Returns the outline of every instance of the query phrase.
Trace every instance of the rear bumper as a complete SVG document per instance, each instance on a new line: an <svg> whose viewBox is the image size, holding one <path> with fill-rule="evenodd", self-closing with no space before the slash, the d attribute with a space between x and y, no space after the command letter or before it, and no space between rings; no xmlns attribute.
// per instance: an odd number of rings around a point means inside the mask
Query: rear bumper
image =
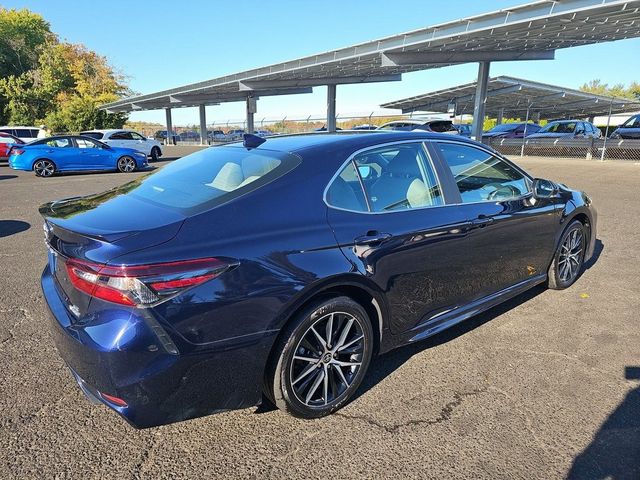
<svg viewBox="0 0 640 480"><path fill-rule="evenodd" d="M204 349L196 349L184 354L170 354L159 345L158 338L144 320L133 311L126 315L105 311L101 318L83 325L74 323L75 319L65 306L50 270L47 266L42 275L41 284L50 314L52 336L60 355L72 371L79 385L91 401L102 403L115 411L134 427L141 428L156 426L227 410L250 407L261 402L264 368L275 336L273 332L252 336L250 340L235 339L218 342ZM109 401L100 394L114 396L125 401L127 406L120 406Z"/></svg>

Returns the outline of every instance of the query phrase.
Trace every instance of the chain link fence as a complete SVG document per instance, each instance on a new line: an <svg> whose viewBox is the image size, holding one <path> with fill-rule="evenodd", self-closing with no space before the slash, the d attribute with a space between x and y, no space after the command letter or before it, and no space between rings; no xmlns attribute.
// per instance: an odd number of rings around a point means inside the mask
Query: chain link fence
<svg viewBox="0 0 640 480"><path fill-rule="evenodd" d="M581 158L589 160L617 160L640 161L640 140L614 139L592 139L556 138L510 139L490 138L485 140L485 143L504 155L513 156L560 157L565 158Z"/></svg>

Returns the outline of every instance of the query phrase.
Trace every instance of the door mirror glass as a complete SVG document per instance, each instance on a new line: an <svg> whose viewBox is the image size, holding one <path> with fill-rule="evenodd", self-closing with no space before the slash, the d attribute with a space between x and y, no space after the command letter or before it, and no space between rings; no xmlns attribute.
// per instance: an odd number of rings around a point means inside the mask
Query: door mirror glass
<svg viewBox="0 0 640 480"><path fill-rule="evenodd" d="M553 182L548 180L536 178L533 182L533 191L534 197L539 198L549 198L554 196L558 191L557 185Z"/></svg>
<svg viewBox="0 0 640 480"><path fill-rule="evenodd" d="M371 174L372 168L368 165L362 165L358 166L359 173L362 179L368 179Z"/></svg>

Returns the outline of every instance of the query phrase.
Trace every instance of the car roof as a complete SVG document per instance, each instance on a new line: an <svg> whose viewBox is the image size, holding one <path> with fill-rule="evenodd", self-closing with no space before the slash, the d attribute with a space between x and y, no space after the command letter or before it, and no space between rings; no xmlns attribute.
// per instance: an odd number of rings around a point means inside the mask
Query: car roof
<svg viewBox="0 0 640 480"><path fill-rule="evenodd" d="M122 128L124 129L99 129L83 130L83 132L89 132L102 133L104 134L113 132L128 131L134 131L132 130Z"/></svg>
<svg viewBox="0 0 640 480"><path fill-rule="evenodd" d="M11 126L0 126L0 129L34 129L41 130L41 128L40 127L32 126L25 126L13 125Z"/></svg>
<svg viewBox="0 0 640 480"><path fill-rule="evenodd" d="M281 135L269 137L257 148L262 149L289 152L298 152L317 148L340 147L357 150L366 147L407 140L452 140L452 135L421 131L396 131L370 130L350 131L346 130L334 133L322 132L316 132L299 134ZM461 136L454 136L453 140L473 144L478 143ZM236 142L226 145L240 147L241 142ZM221 146L212 148L225 148Z"/></svg>

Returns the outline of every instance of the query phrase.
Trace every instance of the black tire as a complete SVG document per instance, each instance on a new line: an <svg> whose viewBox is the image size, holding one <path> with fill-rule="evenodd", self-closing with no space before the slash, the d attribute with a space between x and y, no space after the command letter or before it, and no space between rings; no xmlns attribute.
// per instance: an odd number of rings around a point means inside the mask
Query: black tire
<svg viewBox="0 0 640 480"><path fill-rule="evenodd" d="M344 406L351 398L362 382L370 363L374 346L374 336L370 320L365 310L350 298L342 296L318 301L299 313L284 329L274 349L271 365L266 374L265 383L265 394L278 408L300 418L319 418L330 414ZM330 337L329 348L325 347L313 332L319 328L322 332L322 338Z"/></svg>
<svg viewBox="0 0 640 480"><path fill-rule="evenodd" d="M589 242L588 231L586 227L578 220L574 220L567 227L562 235L548 271L548 288L559 290L567 288L575 282L582 272L584 264L585 252Z"/></svg>
<svg viewBox="0 0 640 480"><path fill-rule="evenodd" d="M150 153L151 161L158 161L159 157L161 156L161 152L159 148L157 147L153 147Z"/></svg>
<svg viewBox="0 0 640 480"><path fill-rule="evenodd" d="M124 173L129 173L135 171L136 167L136 162L131 156L125 155L118 159L117 164L117 168L119 172Z"/></svg>
<svg viewBox="0 0 640 480"><path fill-rule="evenodd" d="M53 176L56 172L56 167L53 161L46 159L41 159L36 161L33 165L33 169L36 175L37 176L45 178Z"/></svg>

